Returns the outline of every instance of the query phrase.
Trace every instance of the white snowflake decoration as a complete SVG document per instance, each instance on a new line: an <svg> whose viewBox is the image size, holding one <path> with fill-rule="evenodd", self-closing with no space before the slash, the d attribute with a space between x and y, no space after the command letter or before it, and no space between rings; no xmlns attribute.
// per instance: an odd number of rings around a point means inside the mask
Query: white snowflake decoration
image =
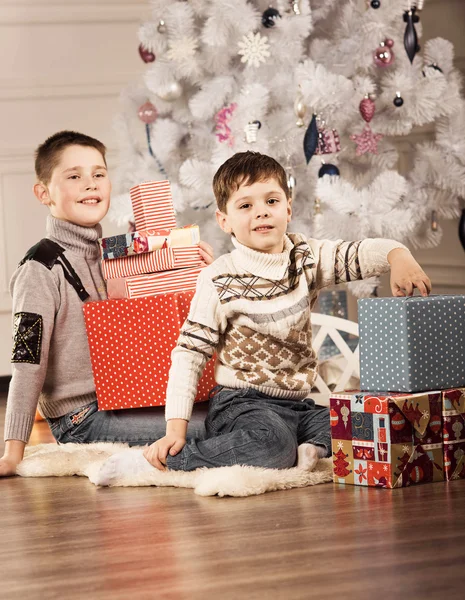
<svg viewBox="0 0 465 600"><path fill-rule="evenodd" d="M198 42L195 38L186 36L187 37L178 38L169 42L169 48L165 56L170 60L177 62L183 61L185 59L194 56L198 48Z"/></svg>
<svg viewBox="0 0 465 600"><path fill-rule="evenodd" d="M238 54L242 56L241 61L243 63L247 63L247 66L255 67L259 67L261 63L266 63L266 58L270 57L268 38L267 36L261 36L260 33L255 34L252 32L247 33L249 34L243 36L242 41L238 42L239 48Z"/></svg>

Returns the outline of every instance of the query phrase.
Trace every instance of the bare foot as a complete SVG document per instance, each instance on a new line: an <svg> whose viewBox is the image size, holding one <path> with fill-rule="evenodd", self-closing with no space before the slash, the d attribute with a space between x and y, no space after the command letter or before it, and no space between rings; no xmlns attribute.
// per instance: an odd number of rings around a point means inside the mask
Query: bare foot
<svg viewBox="0 0 465 600"><path fill-rule="evenodd" d="M304 443L298 446L298 453L297 468L310 472L314 469L319 459L319 455L318 448L312 444Z"/></svg>

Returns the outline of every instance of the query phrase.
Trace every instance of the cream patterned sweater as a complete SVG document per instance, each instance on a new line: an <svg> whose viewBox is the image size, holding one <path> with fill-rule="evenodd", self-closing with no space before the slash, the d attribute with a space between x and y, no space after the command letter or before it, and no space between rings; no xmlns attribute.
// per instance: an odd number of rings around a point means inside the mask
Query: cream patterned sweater
<svg viewBox="0 0 465 600"><path fill-rule="evenodd" d="M172 363L168 383L165 415L167 420L175 418L190 419L198 382L206 362L217 352L215 376L217 384L232 388L253 388L274 397L296 400L308 398L316 377L317 359L312 347L310 312L321 289L328 286L382 274L390 268L386 257L393 248L406 248L393 240L373 239L351 242L308 239L300 234L288 234L285 238L284 253L268 254L251 250L232 238L235 248L231 253L222 256L201 272L189 314L172 355Z"/></svg>

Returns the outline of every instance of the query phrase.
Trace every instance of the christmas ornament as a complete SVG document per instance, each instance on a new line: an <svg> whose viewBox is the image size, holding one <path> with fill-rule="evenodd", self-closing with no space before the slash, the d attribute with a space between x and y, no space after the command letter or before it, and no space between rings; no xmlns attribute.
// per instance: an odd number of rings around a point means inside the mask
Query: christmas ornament
<svg viewBox="0 0 465 600"><path fill-rule="evenodd" d="M294 105L294 111L298 119L295 124L299 127L303 127L304 123L303 119L306 113L307 108L304 102L301 94L299 93L296 98Z"/></svg>
<svg viewBox="0 0 465 600"><path fill-rule="evenodd" d="M277 9L271 7L263 12L261 20L262 24L265 28L269 28L274 27L277 19L282 17Z"/></svg>
<svg viewBox="0 0 465 600"><path fill-rule="evenodd" d="M158 115L157 109L155 107L151 102L148 101L141 106L138 111L138 116L141 121L146 124L150 124L155 121Z"/></svg>
<svg viewBox="0 0 465 600"><path fill-rule="evenodd" d="M194 56L198 48L198 41L194 37L184 36L185 37L178 38L169 42L168 49L166 53L166 57L170 60L177 62L181 62Z"/></svg>
<svg viewBox="0 0 465 600"><path fill-rule="evenodd" d="M380 0L371 0L370 4L371 8L376 9L380 8L381 4Z"/></svg>
<svg viewBox="0 0 465 600"><path fill-rule="evenodd" d="M239 49L238 54L242 56L241 61L242 63L246 63L248 67L259 67L261 63L265 63L267 58L270 56L268 40L267 36L261 36L260 33L255 34L252 32L247 33L249 34L243 36L242 41L238 42Z"/></svg>
<svg viewBox="0 0 465 600"><path fill-rule="evenodd" d="M459 224L459 238L462 246L465 251L465 209L462 210L461 218Z"/></svg>
<svg viewBox="0 0 465 600"><path fill-rule="evenodd" d="M221 109L215 116L215 121L216 125L215 130L215 134L218 140L222 143L227 143L231 148L234 143L234 138L232 134L231 130L229 126L229 122L237 106L236 102L231 104Z"/></svg>
<svg viewBox="0 0 465 600"><path fill-rule="evenodd" d="M300 4L299 0L291 0L291 7L295 15L300 15L301 13L300 8Z"/></svg>
<svg viewBox="0 0 465 600"><path fill-rule="evenodd" d="M183 89L179 82L173 80L170 84L158 92L157 91L157 96L161 99L165 101L170 102L177 100L183 94Z"/></svg>
<svg viewBox="0 0 465 600"><path fill-rule="evenodd" d="M334 129L328 130L324 128L325 124L325 121L317 118L318 138L318 145L315 154L331 154L337 152L341 150L340 139L338 132Z"/></svg>
<svg viewBox="0 0 465 600"><path fill-rule="evenodd" d="M150 63L155 61L155 54L141 44L140 44L138 49L141 59L146 63Z"/></svg>
<svg viewBox="0 0 465 600"><path fill-rule="evenodd" d="M402 97L401 96L399 90L398 92L397 90L395 99L393 100L393 104L397 107L401 107L404 103L404 101Z"/></svg>
<svg viewBox="0 0 465 600"><path fill-rule="evenodd" d="M247 143L255 143L257 140L257 135L258 131L261 127L261 125L260 121L256 120L248 123L244 129L245 135L245 136Z"/></svg>
<svg viewBox="0 0 465 600"><path fill-rule="evenodd" d="M418 44L418 38L417 33L415 28L415 24L419 22L419 17L416 13L417 8L414 6L404 12L403 20L406 24L406 28L404 34L404 46L410 61L412 64L416 53L419 53L420 48Z"/></svg>
<svg viewBox="0 0 465 600"><path fill-rule="evenodd" d="M314 207L314 214L317 215L321 215L322 213L321 206L321 202L319 198L315 198Z"/></svg>
<svg viewBox="0 0 465 600"><path fill-rule="evenodd" d="M319 170L318 175L319 179L320 178L326 175L335 176L339 176L340 174L338 167L332 164L323 163Z"/></svg>
<svg viewBox="0 0 465 600"><path fill-rule="evenodd" d="M395 56L392 48L395 42L391 39L385 39L375 51L373 55L374 61L377 66L383 68L389 66L393 63Z"/></svg>
<svg viewBox="0 0 465 600"><path fill-rule="evenodd" d="M438 230L438 226L437 211L435 210L433 210L431 214L431 229L434 233L435 232Z"/></svg>
<svg viewBox="0 0 465 600"><path fill-rule="evenodd" d="M314 114L310 123L306 131L303 142L304 152L307 164L308 164L315 152L318 145L318 130L316 120L316 115Z"/></svg>
<svg viewBox="0 0 465 600"><path fill-rule="evenodd" d="M286 180L290 195L292 201L294 201L296 193L296 180L293 169L290 165L285 168L286 174Z"/></svg>
<svg viewBox="0 0 465 600"><path fill-rule="evenodd" d="M361 134L354 134L349 137L357 144L357 148L356 153L358 157L368 152L375 154L377 154L377 143L383 138L383 134L375 134L373 133L369 124L373 117L375 112L375 105L372 99L366 96L360 103L359 108L362 118L366 121L366 125Z"/></svg>
<svg viewBox="0 0 465 600"><path fill-rule="evenodd" d="M164 20L160 20L157 27L157 31L161 34L167 33L166 32L167 30L166 25Z"/></svg>

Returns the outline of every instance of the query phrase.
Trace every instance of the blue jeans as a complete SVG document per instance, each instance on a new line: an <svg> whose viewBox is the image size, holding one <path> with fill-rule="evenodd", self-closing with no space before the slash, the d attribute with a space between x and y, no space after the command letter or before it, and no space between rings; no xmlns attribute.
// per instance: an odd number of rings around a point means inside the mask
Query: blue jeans
<svg viewBox="0 0 465 600"><path fill-rule="evenodd" d="M97 401L88 405L78 408L61 417L47 420L53 435L58 443L88 443L101 441L110 442L125 442L132 446L150 444L164 436L166 432L165 410L163 406L157 407L103 411L98 411ZM207 411L207 402L195 404L191 421L189 425L189 436L202 439L205 437L204 421Z"/></svg>
<svg viewBox="0 0 465 600"><path fill-rule="evenodd" d="M331 447L329 408L317 406L313 400L295 401L275 398L251 389L231 389L218 386L216 395L210 400L206 423L206 439L190 439L177 455L167 457L168 469L190 471L202 467L218 467L238 464L271 468L288 468L295 465L297 457L297 447L303 443L310 443L325 448L327 457Z"/></svg>

